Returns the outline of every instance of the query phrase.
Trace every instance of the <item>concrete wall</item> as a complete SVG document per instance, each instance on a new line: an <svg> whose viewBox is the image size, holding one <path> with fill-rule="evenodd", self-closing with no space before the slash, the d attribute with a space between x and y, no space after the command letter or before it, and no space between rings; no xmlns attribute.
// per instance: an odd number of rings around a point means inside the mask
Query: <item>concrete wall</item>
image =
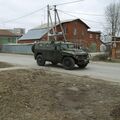
<svg viewBox="0 0 120 120"><path fill-rule="evenodd" d="M32 46L32 44L28 44L24 45L20 44L15 44L11 45L2 45L1 48L1 52L13 53L17 53L28 54L32 54L31 48Z"/></svg>

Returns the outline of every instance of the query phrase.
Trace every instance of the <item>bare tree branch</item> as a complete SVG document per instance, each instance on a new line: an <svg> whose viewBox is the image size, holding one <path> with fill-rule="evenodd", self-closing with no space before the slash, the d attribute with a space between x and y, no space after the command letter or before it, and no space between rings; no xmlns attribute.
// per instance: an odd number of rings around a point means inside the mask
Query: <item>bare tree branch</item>
<svg viewBox="0 0 120 120"><path fill-rule="evenodd" d="M112 36L116 36L120 35L120 3L112 3L106 7L105 13L106 19L108 26L108 30L106 31L109 31Z"/></svg>

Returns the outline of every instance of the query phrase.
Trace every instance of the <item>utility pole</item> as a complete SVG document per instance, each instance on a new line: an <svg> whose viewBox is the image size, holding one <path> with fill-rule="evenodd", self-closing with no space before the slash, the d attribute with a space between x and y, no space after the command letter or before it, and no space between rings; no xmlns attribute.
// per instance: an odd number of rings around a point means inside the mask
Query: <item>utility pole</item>
<svg viewBox="0 0 120 120"><path fill-rule="evenodd" d="M48 38L47 38L49 42L49 27L50 27L49 22L50 12L49 8L50 9L49 5L47 5L47 21L48 33L48 37L47 35Z"/></svg>
<svg viewBox="0 0 120 120"><path fill-rule="evenodd" d="M57 35L60 35L60 33L57 34L57 27L56 29L57 22L57 18L61 29L61 30L64 40L65 43L66 41L66 39L63 27L60 20L56 7L56 5L54 5L54 23L55 21L54 25L53 23L50 10L52 10L48 4L47 7L47 17L48 25L47 23L48 29L48 42L50 40L50 36L54 36L54 40L56 41L57 39ZM54 31L53 32L53 34L50 34L50 30ZM50 23L51 21L51 25L50 27ZM52 29L50 29L51 26Z"/></svg>
<svg viewBox="0 0 120 120"><path fill-rule="evenodd" d="M57 32L56 23L57 25L56 13L57 9L56 11L56 5L54 5L54 14L55 22L54 26L55 30L55 40L57 40Z"/></svg>
<svg viewBox="0 0 120 120"><path fill-rule="evenodd" d="M57 10L56 9L56 14L58 18L59 24L62 31L63 37L64 38L64 42L66 42L66 39L63 27L60 20Z"/></svg>

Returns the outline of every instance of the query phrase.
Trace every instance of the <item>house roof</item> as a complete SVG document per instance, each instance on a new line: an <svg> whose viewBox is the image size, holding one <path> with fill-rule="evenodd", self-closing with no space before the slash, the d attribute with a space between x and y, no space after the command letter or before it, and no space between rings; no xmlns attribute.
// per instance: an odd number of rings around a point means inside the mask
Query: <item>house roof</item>
<svg viewBox="0 0 120 120"><path fill-rule="evenodd" d="M0 36L4 36L13 37L18 36L13 33L5 29L0 29Z"/></svg>
<svg viewBox="0 0 120 120"><path fill-rule="evenodd" d="M47 24L43 24L41 25L36 27L30 30L24 35L18 40L36 40L42 38L48 31ZM68 22L72 22L73 21L78 20L84 24L87 28L91 28L89 26L79 19L70 19L72 20L67 20L60 22L63 24ZM52 27L51 23L50 26L51 27ZM59 23L56 24L59 25Z"/></svg>
<svg viewBox="0 0 120 120"><path fill-rule="evenodd" d="M90 27L85 23L81 20L79 19L71 19L67 20L61 21L61 24L67 23L78 20L78 21L82 22L89 30ZM40 25L32 29L38 29L45 28L49 27L47 25L47 23ZM49 25L51 28L52 26L52 24L50 24ZM55 24L58 25L59 25L59 23ZM54 22L53 24L54 25ZM54 26L53 26L53 27L54 27Z"/></svg>
<svg viewBox="0 0 120 120"><path fill-rule="evenodd" d="M44 28L40 29L33 29L29 30L26 34L22 36L19 40L34 40L39 39L43 36L48 32L48 29Z"/></svg>
<svg viewBox="0 0 120 120"><path fill-rule="evenodd" d="M88 29L90 28L87 24L80 19L72 19L68 20L62 21L62 25L64 23L66 23L78 20L79 21L85 25Z"/></svg>

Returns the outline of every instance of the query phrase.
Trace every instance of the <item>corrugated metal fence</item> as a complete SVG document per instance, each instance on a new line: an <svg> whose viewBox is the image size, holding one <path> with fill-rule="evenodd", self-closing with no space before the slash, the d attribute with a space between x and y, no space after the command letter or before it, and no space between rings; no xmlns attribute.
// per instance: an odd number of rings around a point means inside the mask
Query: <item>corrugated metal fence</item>
<svg viewBox="0 0 120 120"><path fill-rule="evenodd" d="M5 44L7 45L2 45L1 48L1 52L14 53L28 54L32 54L31 48L32 46L32 44L13 44L9 45Z"/></svg>

